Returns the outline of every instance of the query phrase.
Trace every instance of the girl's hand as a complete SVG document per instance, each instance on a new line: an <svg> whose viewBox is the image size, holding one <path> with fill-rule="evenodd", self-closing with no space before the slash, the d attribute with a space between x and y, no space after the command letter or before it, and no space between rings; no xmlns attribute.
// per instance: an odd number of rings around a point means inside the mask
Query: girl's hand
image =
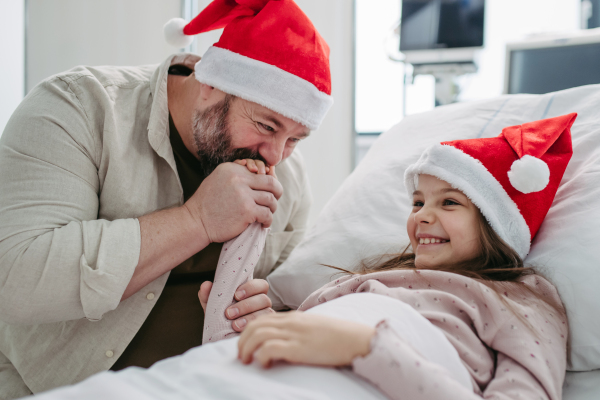
<svg viewBox="0 0 600 400"><path fill-rule="evenodd" d="M350 365L356 356L366 356L370 351L370 345L371 339L375 333L375 329L367 325L347 321L324 316L292 311L261 316L249 324L242 334L238 343L238 356L244 364L248 364L254 359L264 367L269 367L273 361L282 360L292 363L326 366L341 366Z"/></svg>
<svg viewBox="0 0 600 400"><path fill-rule="evenodd" d="M271 166L267 166L264 162L260 160L248 159L238 160L234 161L234 163L247 167L250 172L258 174L267 174L276 177L275 172L275 168Z"/></svg>

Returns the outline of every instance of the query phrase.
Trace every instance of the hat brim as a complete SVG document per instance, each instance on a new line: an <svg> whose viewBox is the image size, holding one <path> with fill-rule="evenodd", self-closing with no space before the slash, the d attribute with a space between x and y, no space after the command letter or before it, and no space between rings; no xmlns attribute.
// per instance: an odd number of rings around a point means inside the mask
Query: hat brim
<svg viewBox="0 0 600 400"><path fill-rule="evenodd" d="M333 103L333 97L322 92L313 84L299 77L277 67L212 45L195 67L195 76L198 81L214 87L224 92L261 105L301 124L313 130L318 128Z"/></svg>
<svg viewBox="0 0 600 400"><path fill-rule="evenodd" d="M531 235L527 224L515 203L501 185L480 161L449 145L436 144L425 150L418 161L407 168L404 178L408 193L411 198L418 184L418 175L423 174L431 175L445 181L453 187L464 193L479 209L496 233L524 259L530 251Z"/></svg>

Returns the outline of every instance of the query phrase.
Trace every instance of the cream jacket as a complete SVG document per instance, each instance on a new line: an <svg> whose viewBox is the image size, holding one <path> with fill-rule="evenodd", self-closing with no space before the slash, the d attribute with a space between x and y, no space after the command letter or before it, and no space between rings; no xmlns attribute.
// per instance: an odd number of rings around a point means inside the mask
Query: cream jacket
<svg viewBox="0 0 600 400"><path fill-rule="evenodd" d="M167 76L172 56L159 66L125 67L79 67L47 79L31 91L12 116L0 140L0 399L12 398L78 382L95 373L109 369L131 340L155 304L167 280L167 273L124 301L119 302L137 264L140 251L140 229L137 217L183 203L183 194L169 139L167 95ZM311 197L301 155L296 151L276 169L284 190L265 247L254 276L264 278L285 259L302 238L306 227Z"/></svg>

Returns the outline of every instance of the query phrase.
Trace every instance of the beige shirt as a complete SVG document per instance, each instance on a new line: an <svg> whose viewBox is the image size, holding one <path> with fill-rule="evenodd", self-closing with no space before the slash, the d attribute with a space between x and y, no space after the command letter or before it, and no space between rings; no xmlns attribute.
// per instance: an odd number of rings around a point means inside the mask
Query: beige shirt
<svg viewBox="0 0 600 400"><path fill-rule="evenodd" d="M78 67L44 81L30 92L12 116L0 140L0 399L12 398L77 382L95 373L109 369L135 335L160 295L168 276L163 275L126 300L120 300L138 262L141 241L138 217L162 209L183 204L183 194L169 138L167 95L167 73L172 57L159 66L125 67ZM296 151L277 168L278 177L284 189L263 254L255 271L255 277L264 278L285 259L302 238L306 227L311 197L301 155Z"/></svg>

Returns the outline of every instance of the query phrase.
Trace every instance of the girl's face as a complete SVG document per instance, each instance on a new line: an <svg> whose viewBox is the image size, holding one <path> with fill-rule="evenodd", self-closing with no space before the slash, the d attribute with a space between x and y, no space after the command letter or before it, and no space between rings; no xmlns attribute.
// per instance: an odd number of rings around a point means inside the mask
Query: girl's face
<svg viewBox="0 0 600 400"><path fill-rule="evenodd" d="M413 208L407 223L407 231L416 257L415 264L417 268L434 269L443 265L454 264L470 260L478 256L481 250L480 242L479 217L479 212L476 206L460 191L451 187L448 183L430 175L420 175L417 189L413 194Z"/></svg>

